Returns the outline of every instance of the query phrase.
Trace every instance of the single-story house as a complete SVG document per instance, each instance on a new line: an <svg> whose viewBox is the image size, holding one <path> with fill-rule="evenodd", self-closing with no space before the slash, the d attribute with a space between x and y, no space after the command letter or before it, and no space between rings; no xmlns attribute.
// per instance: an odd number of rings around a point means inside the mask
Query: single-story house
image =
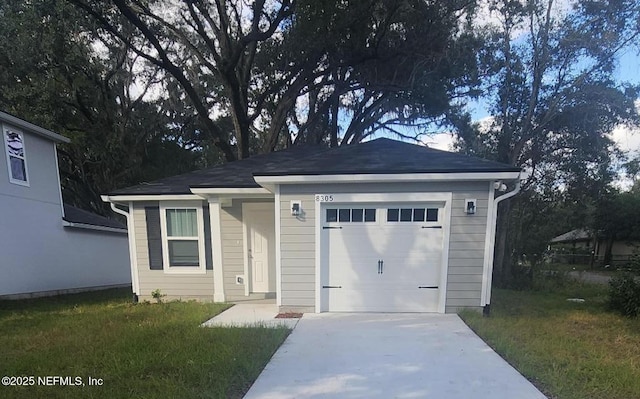
<svg viewBox="0 0 640 399"><path fill-rule="evenodd" d="M131 278L128 251L127 229L122 223L85 211L63 203L57 157L57 144L70 142L67 138L4 112L0 112L0 126L3 148L0 152L0 252L2 256L0 271L0 298L18 298L49 295L95 289L131 285Z"/></svg>
<svg viewBox="0 0 640 399"><path fill-rule="evenodd" d="M520 170L512 166L477 158L397 141L381 138L364 143L336 148L305 147L293 148L114 191L103 197L113 208L127 216L134 292L139 298L148 299L155 289L169 297L232 302L261 298L274 298L282 311L318 312L333 311L417 312L454 312L461 308L482 308L490 303L493 254L497 202L516 194L519 189ZM507 184L516 188L505 194Z"/></svg>
<svg viewBox="0 0 640 399"><path fill-rule="evenodd" d="M583 229L575 229L551 239L549 245L549 249L553 252L552 257L552 261L572 264L576 263L587 264L592 262L603 266L607 264L615 266L624 265L640 252L640 242L625 240L609 240L601 238L596 238L591 230ZM609 245L610 254L607 257L607 249Z"/></svg>

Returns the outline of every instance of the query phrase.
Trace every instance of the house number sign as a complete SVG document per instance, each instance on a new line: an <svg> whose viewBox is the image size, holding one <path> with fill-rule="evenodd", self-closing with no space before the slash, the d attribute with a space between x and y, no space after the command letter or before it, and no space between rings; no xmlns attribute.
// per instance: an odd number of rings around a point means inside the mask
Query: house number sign
<svg viewBox="0 0 640 399"><path fill-rule="evenodd" d="M315 197L315 202L333 202L334 200L334 196L331 194L316 194Z"/></svg>

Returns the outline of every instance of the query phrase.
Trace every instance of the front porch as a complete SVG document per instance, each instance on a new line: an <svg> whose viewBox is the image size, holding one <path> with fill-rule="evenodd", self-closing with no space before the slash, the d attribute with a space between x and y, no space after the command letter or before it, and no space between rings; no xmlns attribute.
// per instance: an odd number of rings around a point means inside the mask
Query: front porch
<svg viewBox="0 0 640 399"><path fill-rule="evenodd" d="M212 245L214 263L222 266L213 268L215 292L213 300L217 302L246 303L267 302L277 305L276 240L276 213L273 196L254 197L240 196L231 198L208 198L209 206L211 211Z"/></svg>

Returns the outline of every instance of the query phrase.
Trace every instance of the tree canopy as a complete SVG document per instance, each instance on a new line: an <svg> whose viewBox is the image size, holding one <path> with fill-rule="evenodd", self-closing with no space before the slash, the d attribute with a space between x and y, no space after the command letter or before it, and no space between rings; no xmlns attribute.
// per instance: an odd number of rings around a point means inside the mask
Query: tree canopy
<svg viewBox="0 0 640 399"><path fill-rule="evenodd" d="M406 134L394 127L400 125L419 127L444 117L455 97L467 94L475 78L475 39L465 18L472 10L473 1L429 2L418 0L370 0L341 2L301 0L260 1L224 0L176 2L128 0L113 0L113 5L93 0L69 0L98 21L103 29L151 66L161 68L166 89L171 88L173 96L189 102L200 121L206 137L216 145L228 161L245 158L256 152L269 152L280 146L298 142L357 143L373 132L386 129L400 135ZM227 118L231 123L220 123Z"/></svg>
<svg viewBox="0 0 640 399"><path fill-rule="evenodd" d="M529 234L542 225L540 217L553 214L557 201L589 203L609 190L614 174L613 163L619 153L608 134L618 125L638 123L638 114L634 103L638 97L638 88L614 81L613 76L619 51L638 38L638 4L633 1L577 1L568 10L558 10L553 0L530 0L526 1L491 1L489 9L496 22L484 25L480 33L485 39L483 49L478 56L479 69L488 73L483 81L484 95L491 117L482 123L468 124L468 119L460 119L457 145L460 150L523 168L530 175L524 183L524 194L516 203L519 209L512 213L510 202L502 203L496 254L497 281L508 281L512 276L517 260L525 254L524 241L545 244L553 235L536 240ZM537 244L537 255L544 245Z"/></svg>

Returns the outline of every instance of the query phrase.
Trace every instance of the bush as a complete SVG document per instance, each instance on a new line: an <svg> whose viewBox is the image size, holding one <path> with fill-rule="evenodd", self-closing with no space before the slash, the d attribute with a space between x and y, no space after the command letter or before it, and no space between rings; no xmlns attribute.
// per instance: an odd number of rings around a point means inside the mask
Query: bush
<svg viewBox="0 0 640 399"><path fill-rule="evenodd" d="M609 284L609 305L612 310L619 312L623 315L629 317L636 317L640 312L640 285L636 280L634 276L630 274L626 274L612 278Z"/></svg>

